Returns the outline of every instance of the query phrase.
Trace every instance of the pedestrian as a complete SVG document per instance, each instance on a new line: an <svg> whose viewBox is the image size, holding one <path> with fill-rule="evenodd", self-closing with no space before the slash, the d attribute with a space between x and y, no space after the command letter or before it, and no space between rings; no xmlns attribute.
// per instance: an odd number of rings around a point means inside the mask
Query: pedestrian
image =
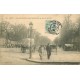
<svg viewBox="0 0 80 80"><path fill-rule="evenodd" d="M40 60L42 60L43 48L43 47L44 46L40 45L38 50L40 58Z"/></svg>
<svg viewBox="0 0 80 80"><path fill-rule="evenodd" d="M22 45L21 44L21 49L22 53L25 53L26 51L26 46Z"/></svg>
<svg viewBox="0 0 80 80"><path fill-rule="evenodd" d="M47 58L50 59L51 53L51 47L48 43L46 47L47 54Z"/></svg>

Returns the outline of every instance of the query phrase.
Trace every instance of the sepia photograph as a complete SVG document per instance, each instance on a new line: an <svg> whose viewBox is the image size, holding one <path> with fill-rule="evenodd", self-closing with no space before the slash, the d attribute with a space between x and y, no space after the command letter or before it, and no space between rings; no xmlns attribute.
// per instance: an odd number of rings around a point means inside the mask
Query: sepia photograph
<svg viewBox="0 0 80 80"><path fill-rule="evenodd" d="M80 63L80 14L0 14L0 65L79 65Z"/></svg>

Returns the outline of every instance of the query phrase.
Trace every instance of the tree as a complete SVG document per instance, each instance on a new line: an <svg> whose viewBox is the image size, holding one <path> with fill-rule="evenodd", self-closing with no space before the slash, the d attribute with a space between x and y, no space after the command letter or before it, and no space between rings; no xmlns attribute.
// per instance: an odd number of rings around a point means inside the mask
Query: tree
<svg viewBox="0 0 80 80"><path fill-rule="evenodd" d="M63 25L63 26L60 33L59 44L63 46L64 46L65 43L72 43L73 33L73 26L74 26L70 18L71 18L71 15L67 15L64 20Z"/></svg>
<svg viewBox="0 0 80 80"><path fill-rule="evenodd" d="M22 24L17 24L19 25L12 25L13 31L9 33L9 39L13 41L19 41L25 38L27 38L27 30L26 26Z"/></svg>
<svg viewBox="0 0 80 80"><path fill-rule="evenodd" d="M0 37L6 37L7 35L7 29L10 25L10 23L6 21L2 21L1 23L0 21Z"/></svg>
<svg viewBox="0 0 80 80"><path fill-rule="evenodd" d="M75 36L77 43L76 42L77 47L77 51L78 49L80 52L80 17L79 17L76 22L75 31Z"/></svg>
<svg viewBox="0 0 80 80"><path fill-rule="evenodd" d="M40 36L40 37L39 41L40 45L48 45L46 44L51 43L51 41L48 37L44 36Z"/></svg>
<svg viewBox="0 0 80 80"><path fill-rule="evenodd" d="M47 37L45 36L42 36L39 32L35 31L34 32L34 44L37 46L42 45L46 45L52 41Z"/></svg>

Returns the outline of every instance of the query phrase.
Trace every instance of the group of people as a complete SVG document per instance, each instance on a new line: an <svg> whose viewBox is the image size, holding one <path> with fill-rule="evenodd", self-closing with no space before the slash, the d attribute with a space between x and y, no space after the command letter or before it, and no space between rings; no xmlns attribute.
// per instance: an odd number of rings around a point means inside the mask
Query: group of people
<svg viewBox="0 0 80 80"><path fill-rule="evenodd" d="M47 54L47 59L50 59L51 53L51 47L48 43L46 47L45 47ZM38 50L40 58L40 60L42 60L44 48L43 45L40 45L40 46Z"/></svg>
<svg viewBox="0 0 80 80"><path fill-rule="evenodd" d="M43 57L44 52L45 53L46 53L47 57L47 59L50 59L51 53L52 48L50 44L48 43L46 46L42 45L39 46L38 49L39 54L40 58L41 61ZM22 53L25 53L27 48L28 49L30 48L28 46L21 45L21 49ZM35 46L34 49L35 51ZM43 51L47 51L45 52ZM31 49L32 51L32 48Z"/></svg>

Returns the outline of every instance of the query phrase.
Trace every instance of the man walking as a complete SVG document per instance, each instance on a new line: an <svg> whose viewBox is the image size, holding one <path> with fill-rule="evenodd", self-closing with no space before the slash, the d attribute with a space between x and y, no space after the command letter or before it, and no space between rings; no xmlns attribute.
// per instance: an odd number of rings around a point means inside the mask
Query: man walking
<svg viewBox="0 0 80 80"><path fill-rule="evenodd" d="M47 58L50 59L51 53L51 47L48 43L46 47L47 54Z"/></svg>
<svg viewBox="0 0 80 80"><path fill-rule="evenodd" d="M40 58L40 60L42 60L43 48L43 46L41 44L38 50Z"/></svg>

